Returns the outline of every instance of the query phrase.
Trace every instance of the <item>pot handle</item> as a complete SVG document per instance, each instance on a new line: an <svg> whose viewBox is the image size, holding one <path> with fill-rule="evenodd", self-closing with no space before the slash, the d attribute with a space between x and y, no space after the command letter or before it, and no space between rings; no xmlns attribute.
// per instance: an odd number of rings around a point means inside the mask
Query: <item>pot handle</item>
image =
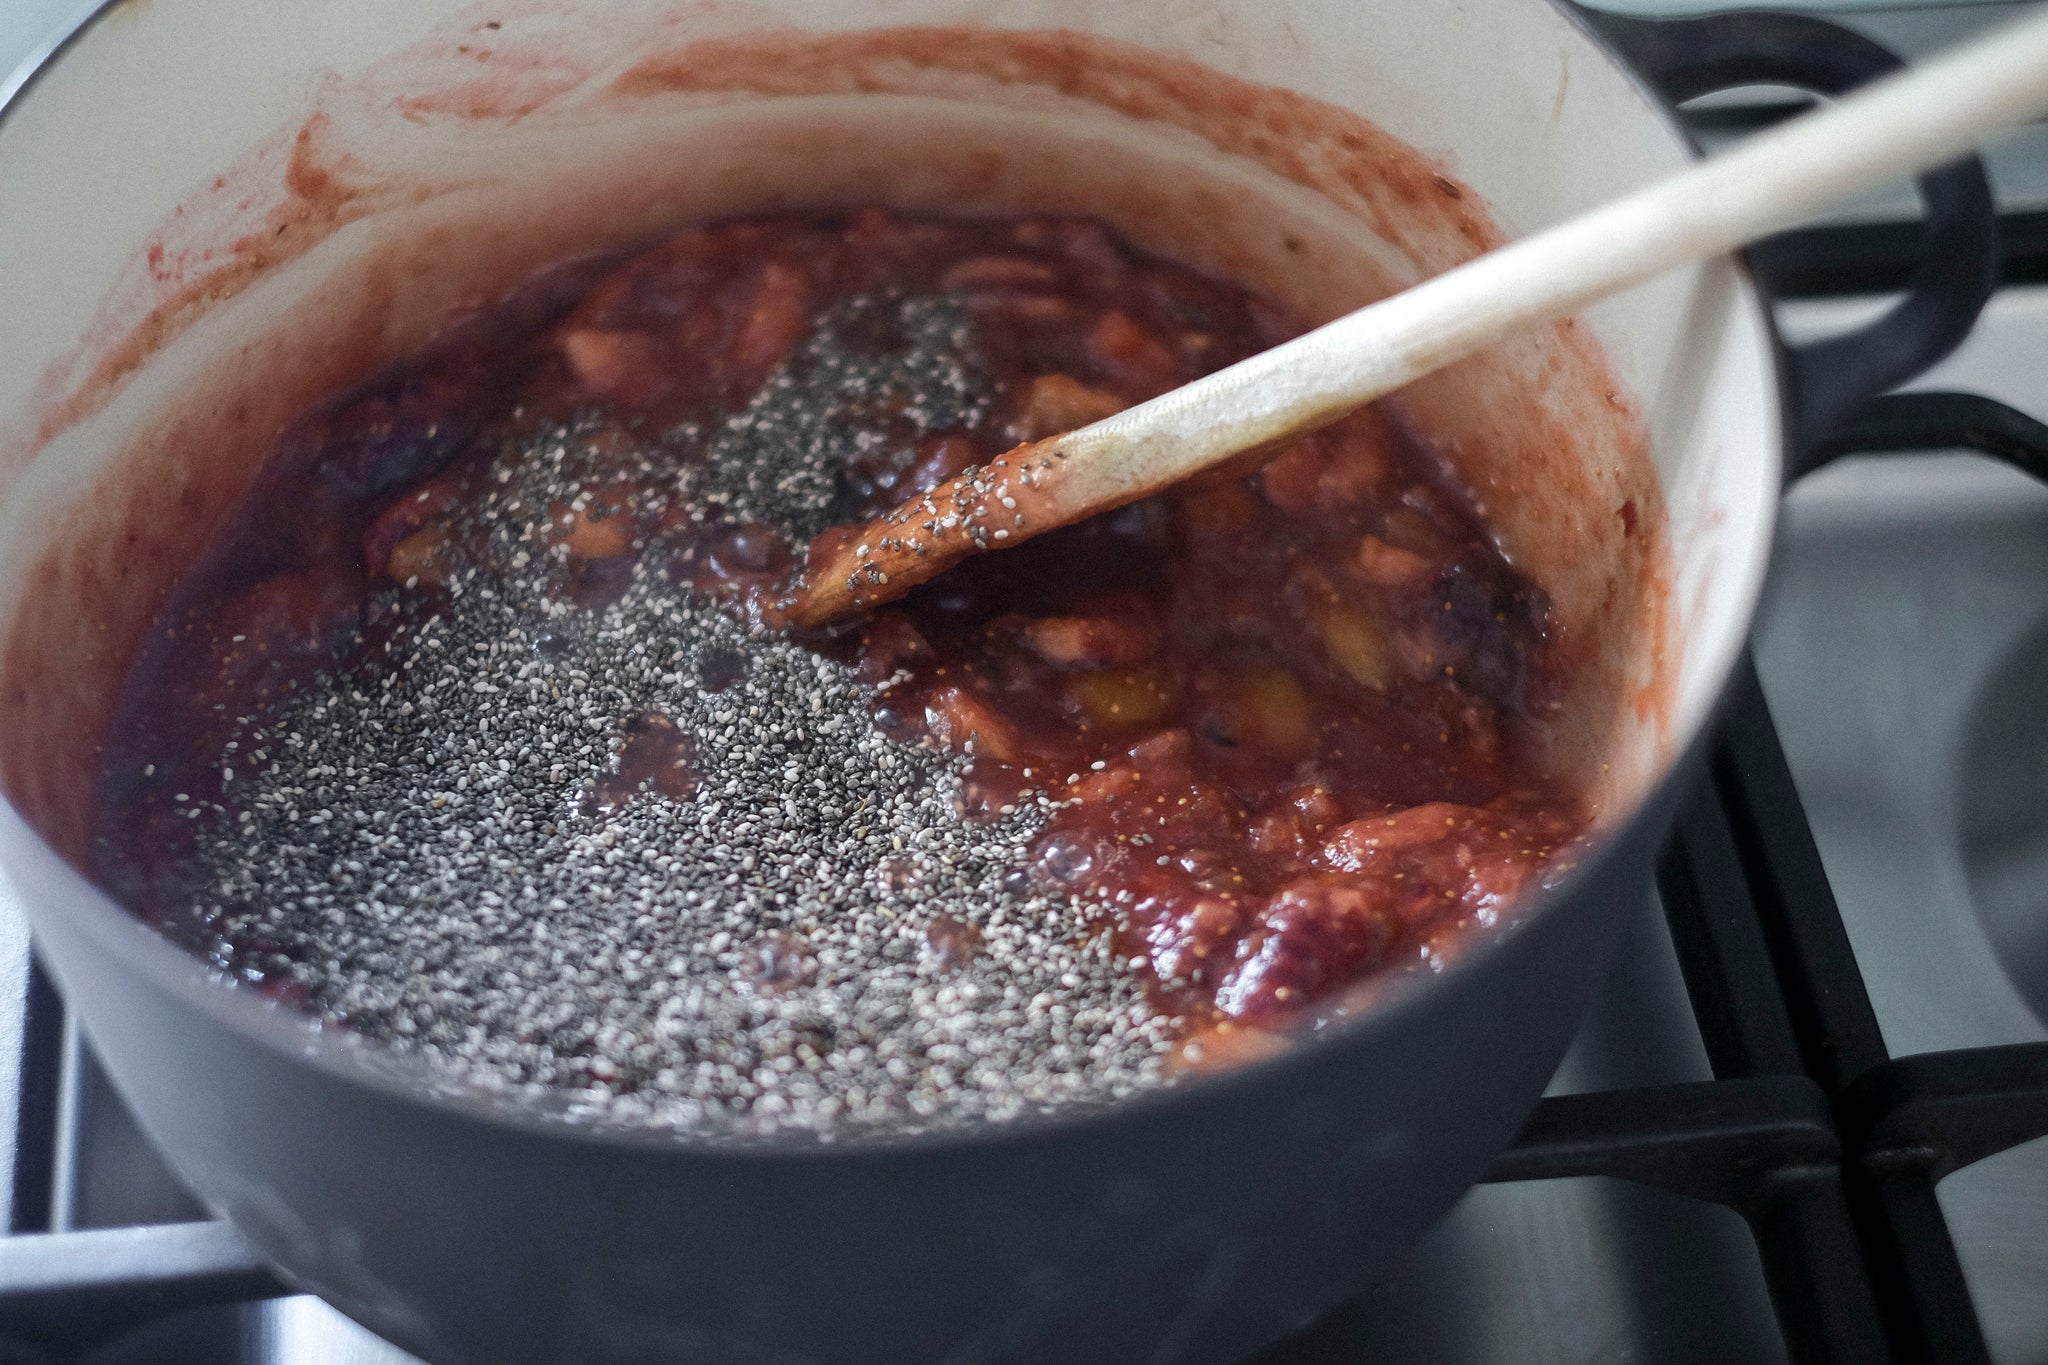
<svg viewBox="0 0 2048 1365"><path fill-rule="evenodd" d="M1912 378L1950 353L1968 333L1996 284L1999 260L1996 215L1983 161L1972 155L1925 174L1916 182L1927 210L1921 256L1904 285L1904 296L1877 320L1844 335L1786 348L1784 372L1794 479L1828 458L1827 442L1868 400ZM1669 21L1623 16L1572 4L1568 8L1674 106L1714 90L1755 83L1788 85L1828 94L1841 93L1903 64L1887 47L1838 25L1804 15L1744 10Z"/></svg>

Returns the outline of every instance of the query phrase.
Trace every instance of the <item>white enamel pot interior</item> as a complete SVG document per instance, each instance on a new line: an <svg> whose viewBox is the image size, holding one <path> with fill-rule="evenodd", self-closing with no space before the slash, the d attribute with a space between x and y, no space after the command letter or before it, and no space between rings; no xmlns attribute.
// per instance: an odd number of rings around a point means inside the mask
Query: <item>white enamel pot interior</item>
<svg viewBox="0 0 2048 1365"><path fill-rule="evenodd" d="M1303 0L1287 5L1150 0L760 0L524 0L495 7L470 0L155 0L110 8L16 97L0 129L0 706L0 862L17 881L61 985L84 978L86 954L114 954L265 1046L345 1071L373 1065L244 1000L131 922L69 866L81 847L93 748L123 662L168 579L231 504L282 421L419 342L457 305L493 294L554 257L627 244L692 217L775 204L863 200L1093 211L1160 251L1247 279L1324 317L1465 258L1492 240L1547 224L1681 166L1690 153L1671 123L1600 47L1546 0ZM1774 347L1761 304L1739 269L1722 262L1674 274L1426 381L1405 400L1461 464L1510 555L1549 592L1562 619L1595 647L1557 748L1601 796L1604 827L1644 840L1643 812L1708 719L1745 638L1764 570L1782 463ZM306 1254L292 1267L383 1328L406 1336L411 1318L382 1320ZM979 32L859 37L860 31L955 24ZM179 1139L141 1103L142 1117L179 1159ZM97 1005L81 990L73 1001L95 1037Z"/></svg>

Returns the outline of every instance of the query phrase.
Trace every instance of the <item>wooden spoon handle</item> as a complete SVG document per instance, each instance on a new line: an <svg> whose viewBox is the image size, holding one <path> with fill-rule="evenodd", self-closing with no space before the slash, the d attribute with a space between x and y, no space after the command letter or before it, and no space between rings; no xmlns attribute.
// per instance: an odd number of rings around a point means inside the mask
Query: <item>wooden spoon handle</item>
<svg viewBox="0 0 2048 1365"><path fill-rule="evenodd" d="M1915 172L1958 155L1990 134L2048 111L2048 13L2028 18L1756 136L1722 155L1486 255L1260 354L1077 431L1020 448L861 528L839 528L814 543L802 587L786 609L793 624L812 627L896 597L972 552L1002 547L1143 497L1239 452L1325 423L1531 324L1555 318L1675 267L1720 255L1893 176Z"/></svg>

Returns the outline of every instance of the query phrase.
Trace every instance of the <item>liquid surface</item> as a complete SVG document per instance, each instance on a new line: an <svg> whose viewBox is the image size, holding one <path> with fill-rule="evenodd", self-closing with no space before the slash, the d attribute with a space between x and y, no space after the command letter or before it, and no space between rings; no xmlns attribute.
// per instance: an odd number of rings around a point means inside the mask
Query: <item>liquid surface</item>
<svg viewBox="0 0 2048 1365"><path fill-rule="evenodd" d="M414 1045L488 1088L561 1093L621 1121L763 1129L993 1117L1129 1093L1193 1065L1255 1056L1305 1015L1356 1007L1391 975L1438 966L1576 846L1584 814L1534 768L1534 738L1570 680L1541 595L1502 561L1427 442L1376 407L1241 468L965 565L848 632L795 641L772 627L805 542L829 526L897 506L1016 444L1087 423L1292 335L1297 325L1248 293L1139 253L1082 219L958 220L865 212L762 217L687 231L625 261L568 267L454 327L438 346L289 429L244 511L172 596L129 679L100 782L94 872L118 897L243 980L354 1030Z"/></svg>

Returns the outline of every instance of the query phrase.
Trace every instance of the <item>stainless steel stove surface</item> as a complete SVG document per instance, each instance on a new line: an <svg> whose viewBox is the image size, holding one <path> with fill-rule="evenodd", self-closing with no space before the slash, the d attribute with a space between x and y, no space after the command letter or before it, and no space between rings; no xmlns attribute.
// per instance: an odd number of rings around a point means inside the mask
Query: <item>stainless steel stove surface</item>
<svg viewBox="0 0 2048 1365"><path fill-rule="evenodd" d="M1773 590L1753 643L1758 678L1738 690L1709 784L1689 808L1605 992L1522 1139L1398 1269L1331 1318L1261 1357L1260 1365L1427 1362L2048 1361L2048 1135L2007 1147L2014 1133L2048 1134L2048 488L1973 455L1844 459L1790 496ZM13 1236L0 1237L0 1363L56 1342L89 1363L388 1365L410 1360L309 1297L285 1295L230 1229L211 1222L151 1150L32 971L18 914L0 895L0 1217ZM1973 391L2048 420L2048 252L2028 249L1964 350L1917 387ZM2048 429L1968 403L1922 399L1874 412L1861 433L1871 444L1915 450L1989 443L2048 472ZM2014 6L1858 13L1855 21L1910 49ZM1994 166L2009 206L2048 207L2048 155ZM38 27L37 0L0 0L0 70ZM1836 300L1795 306L1794 330L1823 330L1861 305ZM2008 241L2039 244L2048 233L2029 212L2008 218ZM1854 254L1888 249L1861 235Z"/></svg>
<svg viewBox="0 0 2048 1365"><path fill-rule="evenodd" d="M2012 469L1970 456L1952 454L1846 462L1815 476L1788 499L1775 591L1754 638L1758 665L1885 1042L1894 1056L2048 1041L2048 489ZM1962 1169L1942 1182L1938 1196L1996 1361L2048 1362L2048 1136ZM2004 290L1961 351L1915 387L1971 390L2048 419L2048 288Z"/></svg>

